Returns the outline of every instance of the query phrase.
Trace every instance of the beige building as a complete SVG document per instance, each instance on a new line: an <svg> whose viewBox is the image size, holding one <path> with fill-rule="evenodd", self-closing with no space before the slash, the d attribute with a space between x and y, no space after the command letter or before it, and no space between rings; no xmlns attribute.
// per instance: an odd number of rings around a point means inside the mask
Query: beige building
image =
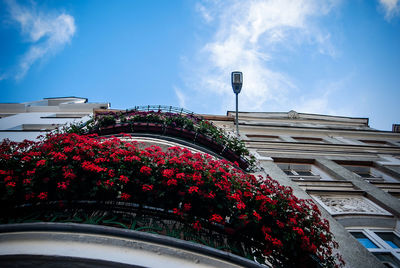
<svg viewBox="0 0 400 268"><path fill-rule="evenodd" d="M324 216L330 221L331 229L339 243L339 249L349 267L379 267L378 260L385 265L381 267L400 267L400 231L399 227L400 205L400 133L376 130L369 127L367 118L356 118L298 113L294 111L286 113L260 112L239 112L239 121L240 135L248 147L257 157L264 172L284 185L291 186L298 197L305 198L312 198L320 207ZM217 125L229 131L234 131L234 113L229 111L226 117L208 116Z"/></svg>

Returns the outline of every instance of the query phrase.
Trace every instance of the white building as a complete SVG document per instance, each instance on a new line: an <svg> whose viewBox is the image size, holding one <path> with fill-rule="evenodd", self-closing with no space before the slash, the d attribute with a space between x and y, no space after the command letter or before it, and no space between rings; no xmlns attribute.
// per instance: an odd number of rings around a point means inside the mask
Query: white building
<svg viewBox="0 0 400 268"><path fill-rule="evenodd" d="M7 138L16 141L21 141L25 139L35 140L39 136L62 125L76 121L86 121L93 112L93 109L109 109L110 103L89 103L87 98L71 97L61 97L59 98L47 98L37 101L22 103L0 103L0 140Z"/></svg>

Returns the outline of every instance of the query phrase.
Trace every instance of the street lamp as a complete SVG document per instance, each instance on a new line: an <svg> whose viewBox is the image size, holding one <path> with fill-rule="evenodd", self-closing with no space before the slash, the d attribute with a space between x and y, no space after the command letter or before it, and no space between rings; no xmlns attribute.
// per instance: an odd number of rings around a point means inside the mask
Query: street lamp
<svg viewBox="0 0 400 268"><path fill-rule="evenodd" d="M236 121L235 119L236 129L237 135L239 136L238 116L238 95L241 91L242 86L243 82L243 76L242 72L241 72L236 71L231 73L231 81L234 94L235 92L236 98Z"/></svg>

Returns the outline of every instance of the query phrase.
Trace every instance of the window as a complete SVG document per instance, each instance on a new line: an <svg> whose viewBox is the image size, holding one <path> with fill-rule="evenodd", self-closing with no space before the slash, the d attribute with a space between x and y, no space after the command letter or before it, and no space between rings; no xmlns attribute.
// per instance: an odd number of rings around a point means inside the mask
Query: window
<svg viewBox="0 0 400 268"><path fill-rule="evenodd" d="M398 182L398 180L379 170L373 167L369 166L358 166L348 165L344 165L342 166L356 174L365 180L372 183L377 182L375 183L384 182Z"/></svg>
<svg viewBox="0 0 400 268"><path fill-rule="evenodd" d="M320 180L321 176L314 171L312 169L312 165L310 164L303 164L283 163L277 163L278 167L280 167L284 173L290 177L291 179L295 179L306 180L304 179L313 180Z"/></svg>
<svg viewBox="0 0 400 268"><path fill-rule="evenodd" d="M291 137L294 139L299 142L318 143L325 143L325 142L322 138L310 137Z"/></svg>
<svg viewBox="0 0 400 268"><path fill-rule="evenodd" d="M69 114L63 113L59 113L55 114L52 114L47 116L43 116L40 118L44 119L48 119L61 118L69 118L73 119L77 118L81 118L87 115L88 114L78 114L74 113Z"/></svg>
<svg viewBox="0 0 400 268"><path fill-rule="evenodd" d="M376 140L359 140L362 142L368 145L373 146L388 146L388 143L386 141Z"/></svg>
<svg viewBox="0 0 400 268"><path fill-rule="evenodd" d="M392 231L381 230L367 229L360 230L349 230L352 235L366 248L372 253L387 267L400 267L400 239L397 233Z"/></svg>
<svg viewBox="0 0 400 268"><path fill-rule="evenodd" d="M246 136L250 139L258 141L282 141L279 136L263 135L257 135L247 134Z"/></svg>
<svg viewBox="0 0 400 268"><path fill-rule="evenodd" d="M378 246L371 241L368 237L361 232L351 232L352 235L365 247L369 249L372 248L378 248Z"/></svg>

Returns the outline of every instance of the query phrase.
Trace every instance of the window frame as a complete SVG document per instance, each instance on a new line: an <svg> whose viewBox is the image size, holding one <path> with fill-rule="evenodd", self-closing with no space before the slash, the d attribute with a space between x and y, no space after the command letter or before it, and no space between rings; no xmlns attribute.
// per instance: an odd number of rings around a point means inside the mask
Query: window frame
<svg viewBox="0 0 400 268"><path fill-rule="evenodd" d="M384 229L369 228L361 229L360 228L354 229L350 228L346 230L364 247L369 251L375 255L375 254L382 253L388 253L390 254L400 262L400 246L396 249L389 245L384 239L380 237L377 233L388 233L392 234L396 236L400 239L400 233L394 230ZM375 244L378 248L366 248L352 233L354 232L360 232L366 236L371 242Z"/></svg>

